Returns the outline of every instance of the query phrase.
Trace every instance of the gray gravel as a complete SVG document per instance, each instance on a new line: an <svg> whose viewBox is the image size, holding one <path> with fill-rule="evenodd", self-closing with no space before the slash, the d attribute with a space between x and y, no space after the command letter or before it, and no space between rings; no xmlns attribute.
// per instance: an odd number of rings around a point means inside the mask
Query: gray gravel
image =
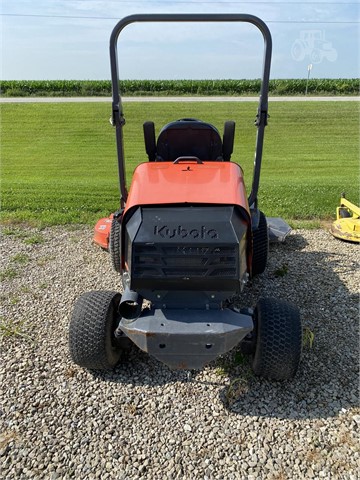
<svg viewBox="0 0 360 480"><path fill-rule="evenodd" d="M0 320L2 337L0 363L1 385L0 478L5 479L256 479L358 479L360 468L359 430L360 426L358 359L359 347L358 324L359 317L358 298L360 250L358 246L336 240L326 230L294 231L283 245L272 245L268 270L248 287L241 302L244 306L254 304L259 295L290 299L300 307L306 334L314 333L314 344L305 344L301 366L294 380L286 383L272 383L253 376L247 363L234 351L199 372L174 372L136 349L113 373L99 375L84 370L71 363L67 348L67 333L72 304L81 293L93 289L117 289L117 275L111 271L109 255L91 243L92 231L88 228L49 228L39 234L30 230L5 229L1 247L2 309Z"/></svg>

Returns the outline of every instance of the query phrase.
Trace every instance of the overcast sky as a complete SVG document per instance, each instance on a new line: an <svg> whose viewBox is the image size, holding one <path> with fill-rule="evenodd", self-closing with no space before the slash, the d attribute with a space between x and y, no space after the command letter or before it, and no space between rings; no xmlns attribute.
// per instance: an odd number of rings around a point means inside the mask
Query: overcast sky
<svg viewBox="0 0 360 480"><path fill-rule="evenodd" d="M307 76L308 65L312 64L311 76L319 78L353 78L359 76L360 60L360 46L359 1L281 1L275 0L242 2L238 0L231 1L163 0L132 1L116 0L1 0L1 26L2 46L1 79L110 79L108 44L111 32L117 21L125 16L136 13L248 13L258 16L268 23L273 39L272 78L303 78ZM262 61L262 36L254 27L241 24L192 24L135 24L127 27L120 36L118 45L120 69L120 77L124 79L196 79L259 78Z"/></svg>

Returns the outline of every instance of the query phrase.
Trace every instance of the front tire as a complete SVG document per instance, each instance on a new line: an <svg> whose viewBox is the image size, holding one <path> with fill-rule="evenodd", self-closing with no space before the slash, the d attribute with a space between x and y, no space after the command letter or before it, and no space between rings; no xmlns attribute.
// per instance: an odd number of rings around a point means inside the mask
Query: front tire
<svg viewBox="0 0 360 480"><path fill-rule="evenodd" d="M111 227L110 231L109 244L109 249L111 261L113 268L116 272L121 273L121 226L117 219L113 218Z"/></svg>
<svg viewBox="0 0 360 480"><path fill-rule="evenodd" d="M259 300L254 312L254 322L255 326L254 333L255 339L254 350L251 360L251 365L255 374L270 380L287 380L292 378L295 374L298 368L300 360L302 347L302 330L299 309L288 302L268 298L264 298Z"/></svg>
<svg viewBox="0 0 360 480"><path fill-rule="evenodd" d="M118 307L120 302L121 296L119 293L111 291L92 291L84 294L79 297L75 304L69 327L69 348L71 357L74 362L80 366L88 369L99 370L107 370L112 369L119 361L123 350L117 344L114 333L119 321Z"/></svg>

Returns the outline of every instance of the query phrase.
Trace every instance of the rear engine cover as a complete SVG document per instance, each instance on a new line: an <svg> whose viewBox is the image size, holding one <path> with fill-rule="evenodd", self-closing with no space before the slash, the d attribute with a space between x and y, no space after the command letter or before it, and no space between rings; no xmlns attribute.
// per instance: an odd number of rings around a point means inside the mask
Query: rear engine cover
<svg viewBox="0 0 360 480"><path fill-rule="evenodd" d="M177 207L138 207L123 227L125 260L128 266L131 280L130 288L152 301L156 301L161 291L183 291L224 292L224 297L241 290L242 280L247 273L246 240L248 226L240 208L233 206L182 206Z"/></svg>

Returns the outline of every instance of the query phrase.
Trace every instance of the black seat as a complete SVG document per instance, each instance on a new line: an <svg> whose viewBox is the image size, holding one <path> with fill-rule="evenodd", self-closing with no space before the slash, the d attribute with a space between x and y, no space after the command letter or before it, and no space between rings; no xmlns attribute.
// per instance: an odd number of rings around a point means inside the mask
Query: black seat
<svg viewBox="0 0 360 480"><path fill-rule="evenodd" d="M164 126L159 135L157 143L155 139L155 128L153 122L145 122L144 126L145 146L150 161L174 161L178 158L187 156L196 157L203 161L229 161L233 148L235 123L231 121L225 122L223 142L218 131L212 124L198 120L185 118L170 123Z"/></svg>

